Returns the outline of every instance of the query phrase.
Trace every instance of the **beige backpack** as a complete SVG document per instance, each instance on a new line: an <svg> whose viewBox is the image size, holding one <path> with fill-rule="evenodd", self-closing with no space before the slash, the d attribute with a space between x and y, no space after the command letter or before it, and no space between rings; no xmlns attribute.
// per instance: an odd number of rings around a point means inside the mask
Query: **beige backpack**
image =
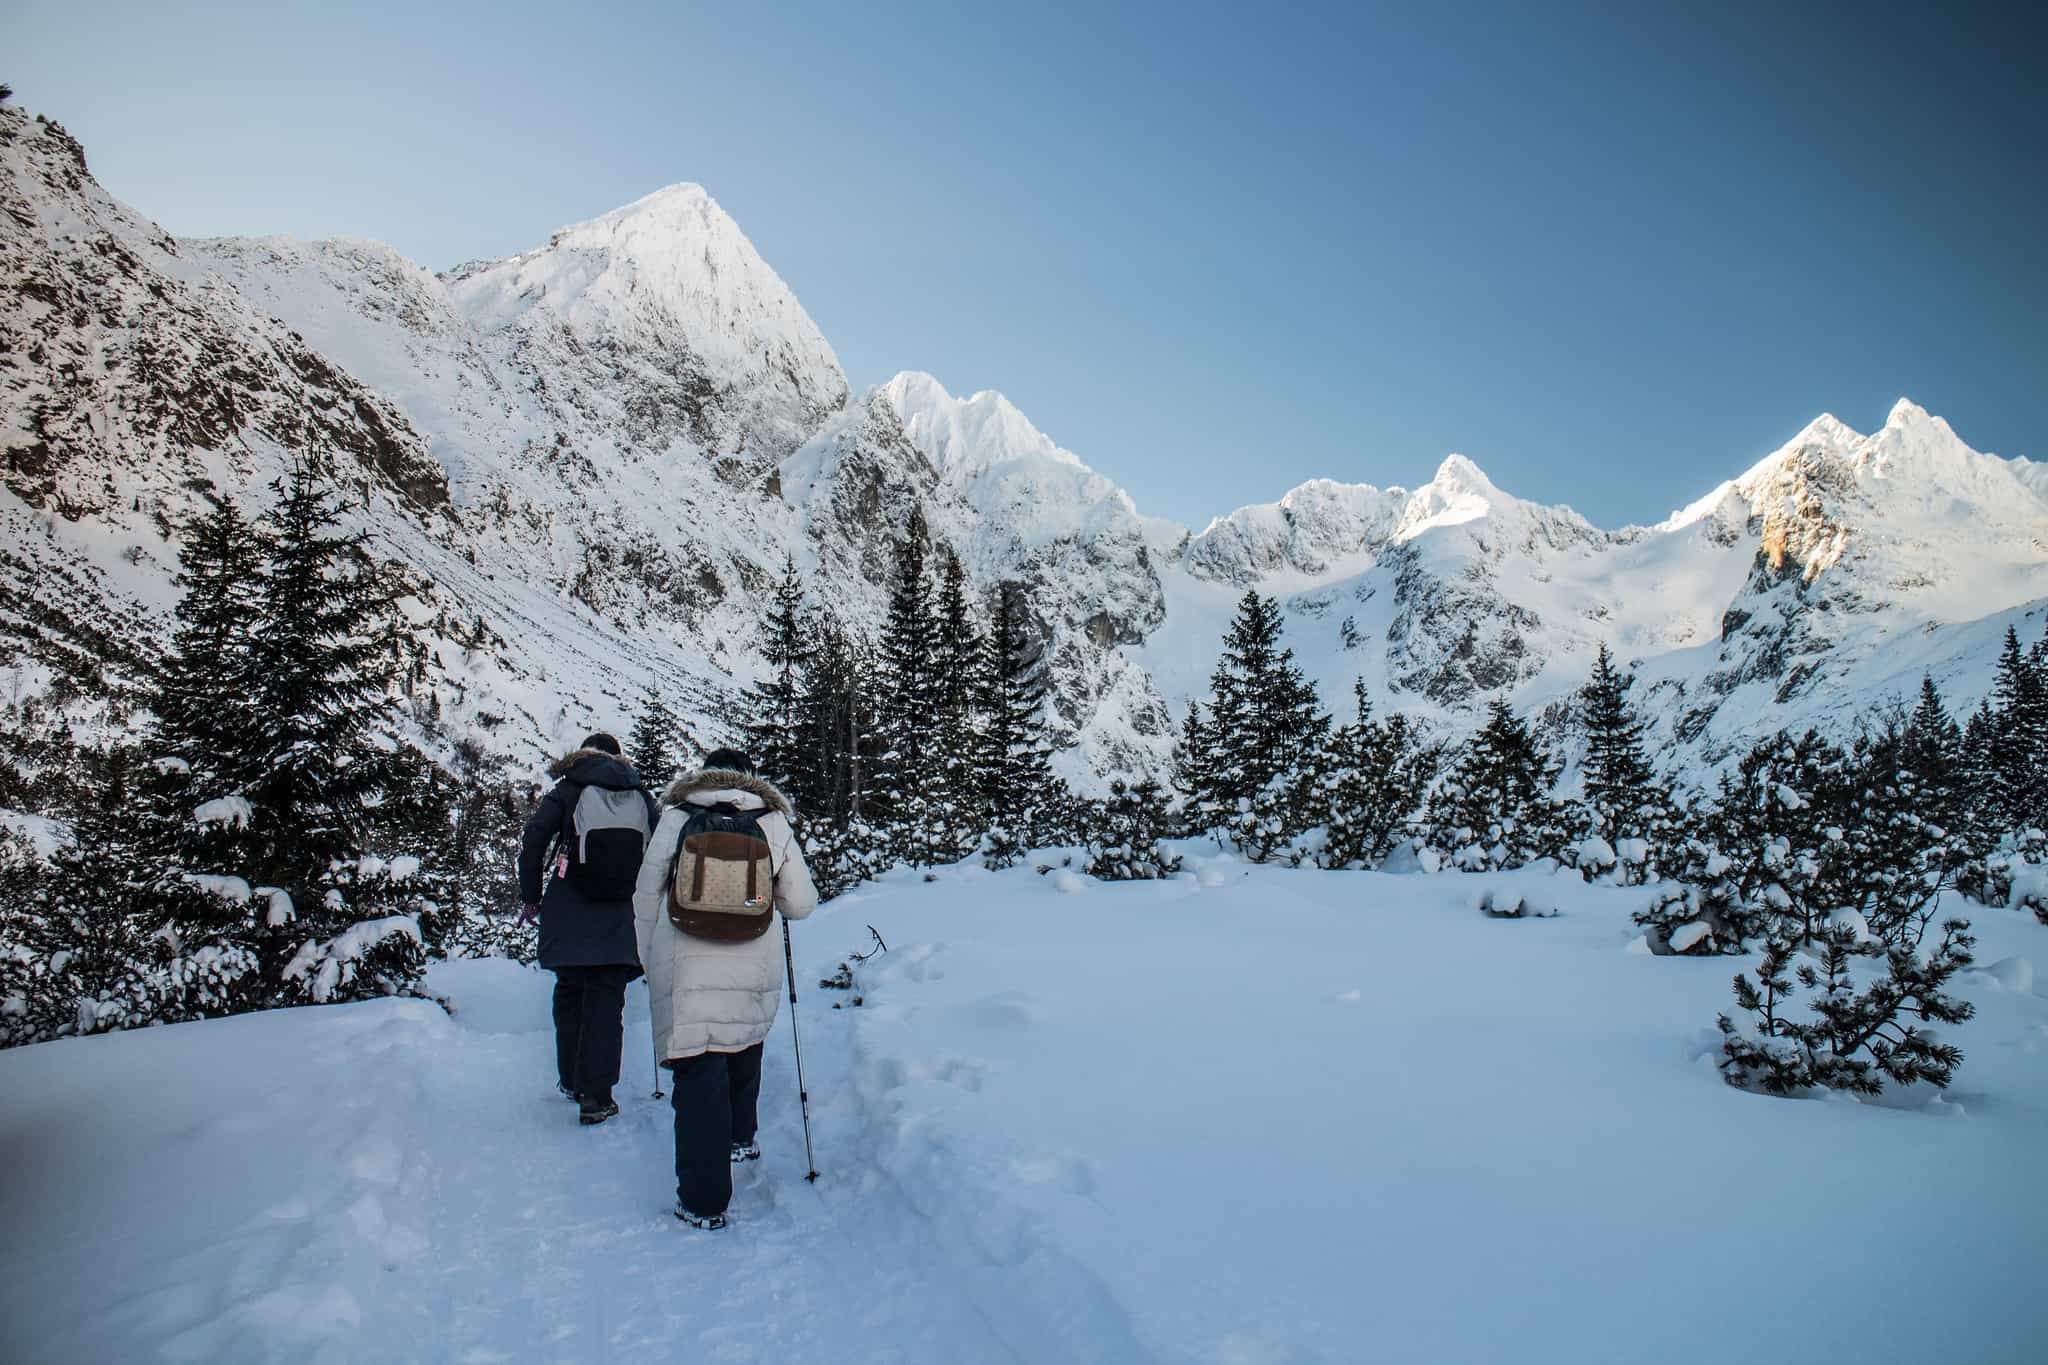
<svg viewBox="0 0 2048 1365"><path fill-rule="evenodd" d="M773 922L774 876L770 846L755 813L723 803L694 810L683 828L670 869L667 912L673 925L684 934L715 941L749 941L765 934Z"/></svg>

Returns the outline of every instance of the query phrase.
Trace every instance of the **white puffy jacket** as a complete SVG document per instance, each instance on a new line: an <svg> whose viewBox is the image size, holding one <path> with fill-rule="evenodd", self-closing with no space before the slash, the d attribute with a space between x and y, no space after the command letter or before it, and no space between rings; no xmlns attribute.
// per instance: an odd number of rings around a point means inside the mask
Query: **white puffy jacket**
<svg viewBox="0 0 2048 1365"><path fill-rule="evenodd" d="M650 990L652 1027L657 1055L666 1061L711 1052L738 1052L767 1038L785 988L781 937L772 932L746 942L717 942L683 935L667 917L667 877L690 806L708 807L724 803L760 813L757 817L771 850L775 906L786 919L804 919L817 905L816 891L789 822L791 804L773 785L758 777L727 769L705 769L685 775L670 788L662 815L649 842L633 898L639 955Z"/></svg>

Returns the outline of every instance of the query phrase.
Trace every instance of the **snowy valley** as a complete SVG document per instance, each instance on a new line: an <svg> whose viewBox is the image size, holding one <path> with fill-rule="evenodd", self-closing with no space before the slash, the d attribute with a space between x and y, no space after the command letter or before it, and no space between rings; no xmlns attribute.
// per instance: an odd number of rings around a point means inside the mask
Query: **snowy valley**
<svg viewBox="0 0 2048 1365"><path fill-rule="evenodd" d="M1156 517L995 391L959 396L917 370L859 392L796 297L704 188L675 184L508 257L433 272L368 239L175 238L104 191L69 133L0 99L0 1091L0 1358L40 1361L1131 1361L1202 1365L1383 1361L2038 1360L2048 1349L2039 1210L2048 1206L2048 732L2048 470L1983 452L1906 398L1867 435L1825 415L1658 524L1610 529L1506 491L1456 453L1416 488L1316 480L1193 528ZM622 809L730 741L797 798L789 824L825 902L795 928L792 985L768 1040L760 1161L738 1170L730 1227L679 1224L643 986L629 987L620 1114L554 1076L548 982L520 909L569 884L568 830L533 820L550 759L609 729Z"/></svg>

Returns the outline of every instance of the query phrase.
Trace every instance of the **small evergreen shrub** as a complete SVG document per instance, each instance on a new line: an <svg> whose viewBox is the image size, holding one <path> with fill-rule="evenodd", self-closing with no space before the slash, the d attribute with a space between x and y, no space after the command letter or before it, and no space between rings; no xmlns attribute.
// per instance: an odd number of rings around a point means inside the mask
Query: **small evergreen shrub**
<svg viewBox="0 0 2048 1365"><path fill-rule="evenodd" d="M1170 877L1180 869L1182 859L1166 850L1160 842L1173 825L1165 796L1157 783L1148 779L1132 788L1119 779L1112 783L1110 797L1100 808L1098 824L1089 837L1087 874L1102 880L1144 880Z"/></svg>

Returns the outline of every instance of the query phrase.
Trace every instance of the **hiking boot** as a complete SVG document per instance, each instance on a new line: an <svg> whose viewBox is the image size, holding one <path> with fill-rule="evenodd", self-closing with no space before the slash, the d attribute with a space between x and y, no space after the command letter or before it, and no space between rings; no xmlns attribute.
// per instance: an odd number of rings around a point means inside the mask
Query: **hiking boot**
<svg viewBox="0 0 2048 1365"><path fill-rule="evenodd" d="M712 1215L700 1215L690 1210L679 1201L674 1210L675 1218L693 1227L704 1230L721 1230L727 1226L727 1219L723 1213Z"/></svg>
<svg viewBox="0 0 2048 1365"><path fill-rule="evenodd" d="M761 1155L761 1150L756 1140L749 1140L744 1142L736 1141L732 1144L730 1161L735 1164L758 1160Z"/></svg>
<svg viewBox="0 0 2048 1365"><path fill-rule="evenodd" d="M609 1099L594 1101L588 1098L579 1098L579 1123L586 1126L600 1124L608 1119L617 1115L620 1111L616 1102Z"/></svg>

